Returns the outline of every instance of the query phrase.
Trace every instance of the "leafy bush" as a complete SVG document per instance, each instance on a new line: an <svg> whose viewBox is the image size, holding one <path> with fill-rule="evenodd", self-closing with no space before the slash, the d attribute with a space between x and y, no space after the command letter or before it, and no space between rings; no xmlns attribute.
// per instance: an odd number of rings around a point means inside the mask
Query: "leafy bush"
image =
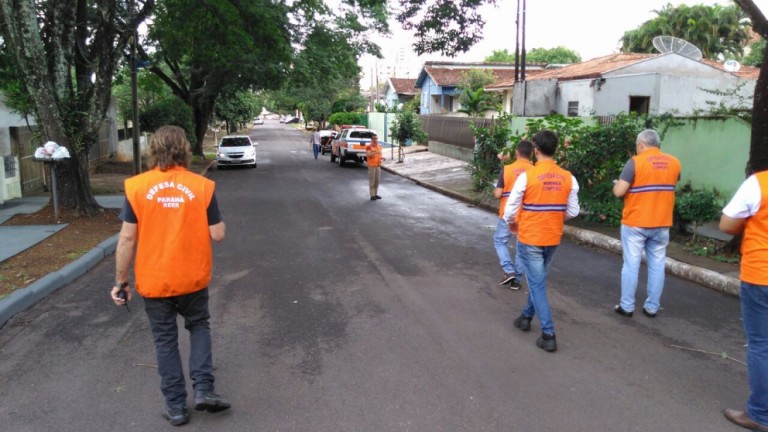
<svg viewBox="0 0 768 432"><path fill-rule="evenodd" d="M492 188L494 181L498 176L501 168L501 163L496 155L505 147L512 134L510 123L511 117L509 114L501 113L500 117L488 127L476 126L473 121L469 124L475 138L475 154L472 162L467 166L473 183L473 189L477 192L487 191Z"/></svg>
<svg viewBox="0 0 768 432"><path fill-rule="evenodd" d="M361 118L360 114L351 112L337 112L330 115L328 121L330 124L339 125L356 125L361 123Z"/></svg>
<svg viewBox="0 0 768 432"><path fill-rule="evenodd" d="M694 241L696 236L696 227L713 220L720 214L721 207L718 202L718 197L716 193L703 190L693 190L690 185L685 185L677 195L675 205L676 212L683 226L693 224Z"/></svg>
<svg viewBox="0 0 768 432"><path fill-rule="evenodd" d="M639 116L635 114L620 114L614 117L611 123L603 125L596 118L595 125L586 125L581 119L564 117L558 114L543 118L528 120L526 127L529 140L540 130L549 129L558 133L560 143L556 159L560 165L569 170L576 178L580 187L579 195L581 207L586 219L603 222L615 226L620 225L623 202L612 195L613 181L618 178L625 164L635 153L635 144L637 136L643 129L652 128L657 130L662 138L667 129L680 124L671 115L653 116ZM513 137L513 141L519 141L520 137Z"/></svg>
<svg viewBox="0 0 768 432"><path fill-rule="evenodd" d="M398 155L398 161L402 162L404 158L403 146L410 140L417 143L426 141L428 137L422 126L420 118L411 110L405 110L397 113L390 126L390 134L393 141L399 144Z"/></svg>
<svg viewBox="0 0 768 432"><path fill-rule="evenodd" d="M181 127L185 130L189 142L193 145L196 143L196 136L194 130L194 123L192 110L188 105L175 98L168 98L159 101L149 106L140 113L140 129L145 132L153 132L160 127L167 125L173 125Z"/></svg>

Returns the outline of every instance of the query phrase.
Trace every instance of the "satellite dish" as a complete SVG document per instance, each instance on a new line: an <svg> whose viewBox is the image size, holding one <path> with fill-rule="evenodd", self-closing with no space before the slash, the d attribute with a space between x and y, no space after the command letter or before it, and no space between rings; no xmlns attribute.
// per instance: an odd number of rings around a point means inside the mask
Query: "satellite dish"
<svg viewBox="0 0 768 432"><path fill-rule="evenodd" d="M665 36L656 36L652 41L654 47L663 54L670 53L675 53L697 61L701 60L703 57L701 50L694 45L682 39L676 37L663 35Z"/></svg>
<svg viewBox="0 0 768 432"><path fill-rule="evenodd" d="M741 66L739 62L735 60L726 60L723 64L725 71L730 72L736 72L740 70Z"/></svg>

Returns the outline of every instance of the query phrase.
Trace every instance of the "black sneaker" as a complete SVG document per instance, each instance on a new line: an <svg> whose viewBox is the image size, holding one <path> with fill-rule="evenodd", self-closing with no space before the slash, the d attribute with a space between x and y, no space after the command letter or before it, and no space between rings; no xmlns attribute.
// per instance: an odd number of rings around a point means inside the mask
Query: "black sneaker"
<svg viewBox="0 0 768 432"><path fill-rule="evenodd" d="M195 410L202 411L204 410L213 413L222 411L230 408L231 404L221 396L211 391L195 391Z"/></svg>
<svg viewBox="0 0 768 432"><path fill-rule="evenodd" d="M382 197L378 195L374 195L374 198L378 200L381 199L382 199Z"/></svg>
<svg viewBox="0 0 768 432"><path fill-rule="evenodd" d="M510 282L514 280L515 280L515 273L505 273L503 277L499 283L499 285L504 285L512 283Z"/></svg>
<svg viewBox="0 0 768 432"><path fill-rule="evenodd" d="M180 426L185 424L190 421L190 416L187 408L176 408L172 409L166 406L162 414L163 418L169 421L170 424L174 426Z"/></svg>
<svg viewBox="0 0 768 432"><path fill-rule="evenodd" d="M614 310L616 313L625 317L631 318L633 316L633 312L631 311L627 311L622 308L621 305L614 305Z"/></svg>
<svg viewBox="0 0 768 432"><path fill-rule="evenodd" d="M375 196L371 196L370 199L371 200L373 201L377 199Z"/></svg>
<svg viewBox="0 0 768 432"><path fill-rule="evenodd" d="M542 333L542 334L538 339L536 343L537 347L538 347L548 352L553 352L557 350L557 346L555 334Z"/></svg>
<svg viewBox="0 0 768 432"><path fill-rule="evenodd" d="M528 317L523 314L522 313L519 317L514 320L513 325L517 328L523 331L530 331L531 327L531 322L532 318Z"/></svg>
<svg viewBox="0 0 768 432"><path fill-rule="evenodd" d="M521 285L520 281L516 278L513 278L508 284L510 289L513 290L519 290L521 286Z"/></svg>

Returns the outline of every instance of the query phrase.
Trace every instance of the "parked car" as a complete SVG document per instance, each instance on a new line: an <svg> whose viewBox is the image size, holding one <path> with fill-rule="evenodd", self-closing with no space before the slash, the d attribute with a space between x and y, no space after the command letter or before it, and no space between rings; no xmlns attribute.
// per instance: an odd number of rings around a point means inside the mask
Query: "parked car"
<svg viewBox="0 0 768 432"><path fill-rule="evenodd" d="M370 141L372 136L376 134L375 130L360 128L351 128L342 130L338 137L332 142L331 162L338 162L339 167L343 167L345 162L349 161L353 161L357 163L363 162L366 158L365 153L365 148Z"/></svg>
<svg viewBox="0 0 768 432"><path fill-rule="evenodd" d="M221 140L217 148L216 159L218 169L223 169L230 166L249 166L252 168L257 168L256 153L256 147L259 143L253 143L249 137L244 135L232 135L230 136L224 136Z"/></svg>
<svg viewBox="0 0 768 432"><path fill-rule="evenodd" d="M330 130L319 130L321 146L321 154L324 155L331 152L332 144L333 140L337 137L337 132Z"/></svg>
<svg viewBox="0 0 768 432"><path fill-rule="evenodd" d="M256 117L254 120L253 124L254 126L258 125L262 125L264 124L264 120L260 117Z"/></svg>
<svg viewBox="0 0 768 432"><path fill-rule="evenodd" d="M287 124L293 123L297 123L301 120L297 117L288 116L285 120L284 123Z"/></svg>

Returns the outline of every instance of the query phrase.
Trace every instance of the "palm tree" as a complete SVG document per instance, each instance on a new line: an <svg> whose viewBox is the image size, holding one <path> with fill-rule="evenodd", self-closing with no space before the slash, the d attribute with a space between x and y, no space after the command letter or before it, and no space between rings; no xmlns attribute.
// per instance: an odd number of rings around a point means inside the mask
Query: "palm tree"
<svg viewBox="0 0 768 432"><path fill-rule="evenodd" d="M656 52L651 42L655 36L666 35L679 37L695 45L701 50L704 57L711 59L740 57L749 38L748 29L750 25L747 14L740 8L736 6L729 6L725 7L718 5L711 6L697 5L693 6L683 5L674 8L668 4L660 10L653 10L657 17L642 24L639 28L625 32L621 40L624 52Z"/></svg>

